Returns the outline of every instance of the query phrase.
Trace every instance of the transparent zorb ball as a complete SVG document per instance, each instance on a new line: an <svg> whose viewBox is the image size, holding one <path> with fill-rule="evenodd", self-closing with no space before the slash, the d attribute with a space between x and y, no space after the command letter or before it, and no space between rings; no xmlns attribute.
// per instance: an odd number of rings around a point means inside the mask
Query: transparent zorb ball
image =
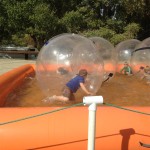
<svg viewBox="0 0 150 150"><path fill-rule="evenodd" d="M90 37L89 39L93 42L96 48L99 53L99 55L103 58L104 66L104 81L109 77L113 77L115 75L116 69L116 53L114 47L110 42L105 39L101 37Z"/></svg>
<svg viewBox="0 0 150 150"><path fill-rule="evenodd" d="M103 62L102 58L97 55L99 55L92 42L88 39L82 36L75 34L61 34L49 40L41 49L37 58L36 65L36 75L39 85L47 97L48 96L56 95L60 94L62 89L70 79L72 79L78 73L80 69L85 69L87 70L89 74L87 78L88 83L86 84L86 88L91 92L92 92L96 93L100 87L103 79Z"/></svg>
<svg viewBox="0 0 150 150"><path fill-rule="evenodd" d="M134 74L135 74L140 77L142 77L144 75L146 79L150 81L150 38L148 38L144 40L139 44L137 45L132 54L131 61L131 66Z"/></svg>
<svg viewBox="0 0 150 150"><path fill-rule="evenodd" d="M123 65L126 61L130 66L130 62L132 53L137 45L141 43L139 40L135 39L128 39L130 40L126 40L121 42L117 45L115 49L116 49L117 55L117 71L119 72L123 66Z"/></svg>

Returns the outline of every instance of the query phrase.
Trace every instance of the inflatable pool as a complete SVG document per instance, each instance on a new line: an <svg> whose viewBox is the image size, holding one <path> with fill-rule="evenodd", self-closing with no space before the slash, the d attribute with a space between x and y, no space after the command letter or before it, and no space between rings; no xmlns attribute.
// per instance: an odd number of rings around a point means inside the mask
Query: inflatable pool
<svg viewBox="0 0 150 150"><path fill-rule="evenodd" d="M0 106L1 104L0 113L0 142L1 140L0 149L3 150L69 150L82 150L87 149L88 135L88 106L84 106L83 104L76 104L72 106L62 107L3 107L5 100L9 93L22 84L25 77L35 72L34 65L25 65L6 73L0 76L0 87L1 91L0 98ZM95 150L130 150L147 149L138 142L146 143L147 146L150 141L150 118L149 113L150 107L126 107L126 109L108 106L109 105L102 105L97 107L96 118L96 125Z"/></svg>

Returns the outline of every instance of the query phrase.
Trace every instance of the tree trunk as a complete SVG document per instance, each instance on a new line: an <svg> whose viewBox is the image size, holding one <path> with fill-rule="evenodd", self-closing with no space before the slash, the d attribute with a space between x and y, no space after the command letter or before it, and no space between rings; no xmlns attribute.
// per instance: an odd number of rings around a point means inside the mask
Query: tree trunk
<svg viewBox="0 0 150 150"><path fill-rule="evenodd" d="M30 33L30 36L33 40L34 41L34 45L33 45L36 49L38 45L37 43L37 39L35 35L31 35Z"/></svg>

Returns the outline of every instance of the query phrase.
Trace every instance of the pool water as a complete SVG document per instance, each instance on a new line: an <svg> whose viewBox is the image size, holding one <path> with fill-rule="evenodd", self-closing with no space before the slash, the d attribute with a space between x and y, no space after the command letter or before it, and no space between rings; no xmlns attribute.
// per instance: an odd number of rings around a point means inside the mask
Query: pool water
<svg viewBox="0 0 150 150"><path fill-rule="evenodd" d="M108 82L103 83L101 87L97 93L97 95L102 95L104 99L104 103L105 102L121 106L150 106L150 85L147 84L145 80L141 80L135 76L134 75L130 76L120 74L116 74L112 79L107 81ZM46 103L42 100L46 98L45 97L38 85L37 81L35 77L27 77L24 82L19 88L14 90L13 93L10 93L6 100L5 106L3 107L36 107L57 106L64 106L82 102L83 98L83 96L85 96L84 92L80 89L75 95L75 100L65 103L56 101L52 103ZM61 94L60 88L56 88L56 89L60 89L59 90L52 91L52 95L59 94Z"/></svg>

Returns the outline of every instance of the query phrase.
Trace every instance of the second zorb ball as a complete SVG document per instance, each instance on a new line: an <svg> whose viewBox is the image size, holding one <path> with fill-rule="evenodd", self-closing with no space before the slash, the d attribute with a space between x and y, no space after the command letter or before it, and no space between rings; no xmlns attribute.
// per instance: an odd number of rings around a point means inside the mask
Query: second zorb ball
<svg viewBox="0 0 150 150"><path fill-rule="evenodd" d="M116 70L116 53L114 47L110 42L105 39L101 37L90 37L89 39L93 42L99 54L103 59L104 65L104 82L105 80L108 76L110 74L112 74L112 76L115 74Z"/></svg>
<svg viewBox="0 0 150 150"><path fill-rule="evenodd" d="M100 87L103 79L103 61L101 57L98 57L98 54L92 42L88 39L82 36L75 34L61 34L49 40L42 48L39 53L36 64L36 75L39 85L44 92L46 96L59 95L61 94L61 91L65 84L78 73L80 69L85 69L87 70L89 74L87 78L88 83L87 81L86 88L91 92L92 92L96 93Z"/></svg>

